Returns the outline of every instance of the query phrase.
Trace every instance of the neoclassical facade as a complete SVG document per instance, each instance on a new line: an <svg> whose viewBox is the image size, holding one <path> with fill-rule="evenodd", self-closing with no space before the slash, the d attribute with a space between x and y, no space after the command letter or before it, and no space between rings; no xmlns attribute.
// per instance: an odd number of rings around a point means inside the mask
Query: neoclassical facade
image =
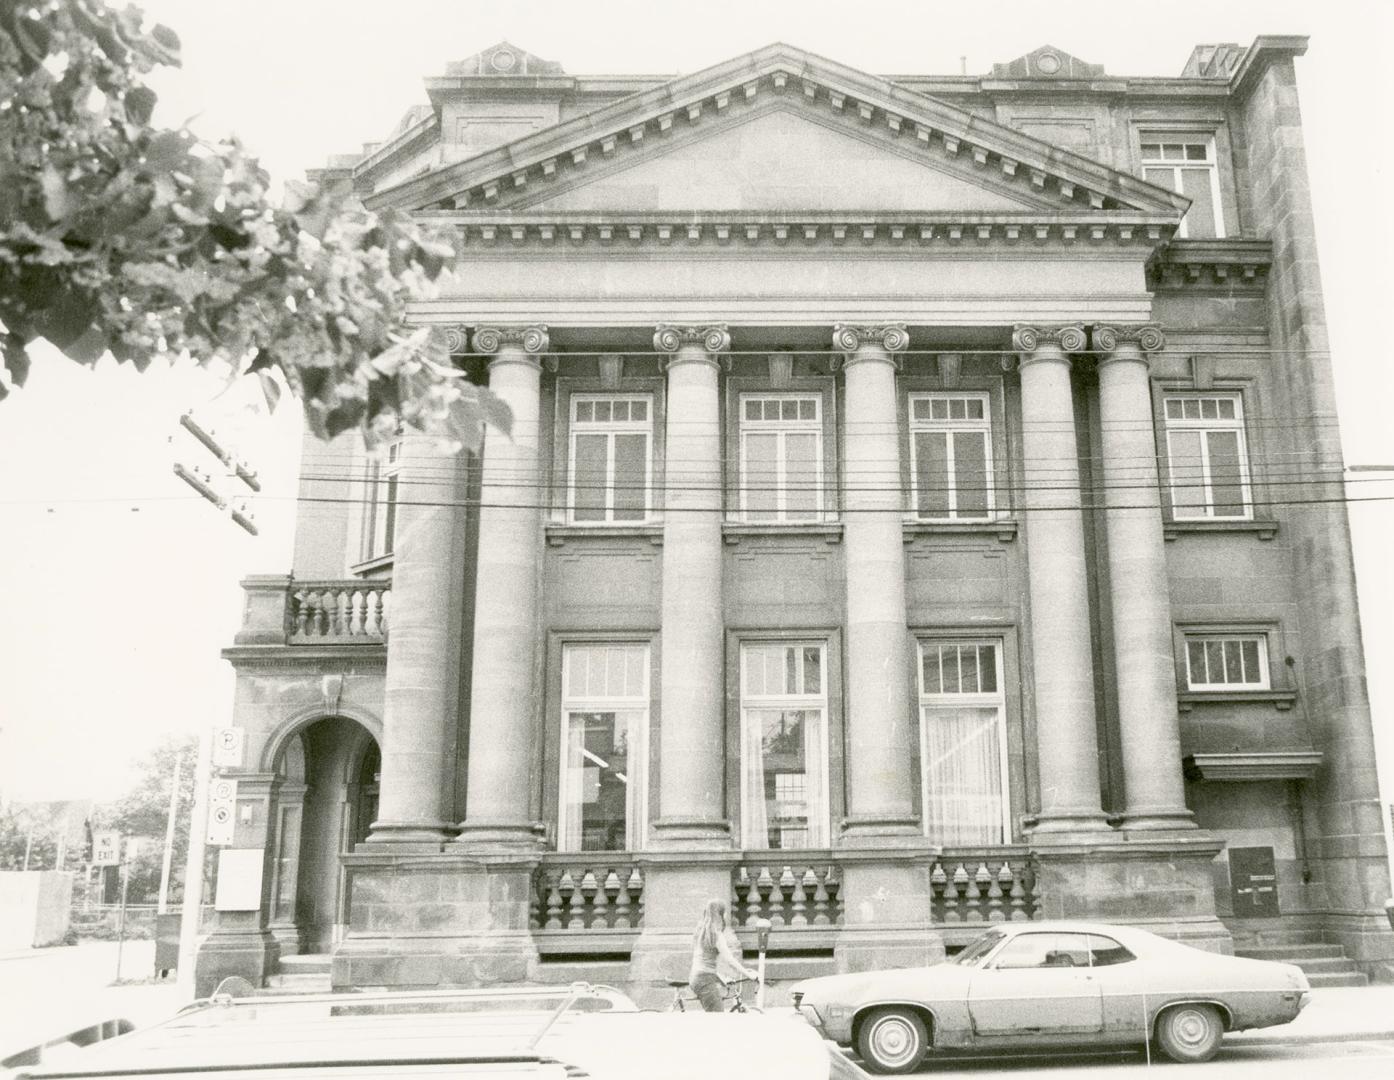
<svg viewBox="0 0 1394 1080"><path fill-rule="evenodd" d="M227 656L239 672L234 721L247 733L232 848L238 876L199 955L200 984L235 971L262 980L307 955L326 956L334 986L439 986L600 976L638 992L686 969L689 931L705 898L727 897L742 927L770 917L776 977L931 962L994 921L1074 916L1134 923L1212 948L1271 954L1304 945L1367 975L1389 971L1394 945L1380 906L1389 893L1322 306L1293 73L1304 38L1258 38L1252 46L1199 45L1177 78L1120 78L1048 46L979 76L873 76L779 44L682 77L573 76L506 43L450 66L387 140L320 173L373 208L396 208L453 231L464 254L448 290L416 305L417 320L446 329L459 367L511 407L511 432L489 429L480 454L448 456L409 436L372 458L347 441L307 445L291 573L247 580L247 617Z"/></svg>

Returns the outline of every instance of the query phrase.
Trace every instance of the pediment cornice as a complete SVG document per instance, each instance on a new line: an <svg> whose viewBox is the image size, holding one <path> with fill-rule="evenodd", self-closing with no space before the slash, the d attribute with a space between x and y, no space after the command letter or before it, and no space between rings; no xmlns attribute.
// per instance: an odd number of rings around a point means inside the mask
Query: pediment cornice
<svg viewBox="0 0 1394 1080"><path fill-rule="evenodd" d="M594 161L643 154L647 148L710 120L752 108L762 96L778 95L802 109L818 111L909 152L933 156L935 167L953 167L966 177L983 169L1041 209L1084 212L1125 211L1180 218L1189 204L1184 197L933 98L780 43L658 86L457 164L447 165L379 192L365 200L370 208L391 207L413 210L505 207L533 196L537 188L570 178Z"/></svg>
<svg viewBox="0 0 1394 1080"><path fill-rule="evenodd" d="M1171 239L1177 222L1169 216L1122 211L1085 212L1065 210L1055 212L964 214L807 212L784 214L757 212L716 213L499 211L494 213L466 211L422 213L420 222L452 229L467 250L559 250L594 247L618 250L653 248L703 249L733 247L799 250L866 247L905 250L927 248L972 250L987 247L1131 251L1144 259Z"/></svg>

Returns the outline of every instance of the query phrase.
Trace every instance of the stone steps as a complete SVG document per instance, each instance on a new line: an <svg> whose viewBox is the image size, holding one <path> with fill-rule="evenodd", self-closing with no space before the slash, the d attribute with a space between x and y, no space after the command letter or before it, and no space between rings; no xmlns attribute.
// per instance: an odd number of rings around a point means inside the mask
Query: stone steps
<svg viewBox="0 0 1394 1080"><path fill-rule="evenodd" d="M1303 969L1312 988L1347 987L1368 986L1368 977L1349 960L1341 946L1327 943L1307 942L1295 942L1290 944L1272 943L1236 947L1234 955L1251 958L1293 964Z"/></svg>

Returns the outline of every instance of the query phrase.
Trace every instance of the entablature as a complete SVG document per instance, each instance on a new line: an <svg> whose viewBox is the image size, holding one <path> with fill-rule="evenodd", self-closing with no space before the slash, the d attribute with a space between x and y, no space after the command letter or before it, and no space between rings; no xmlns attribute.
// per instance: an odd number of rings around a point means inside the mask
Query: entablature
<svg viewBox="0 0 1394 1080"><path fill-rule="evenodd" d="M1272 244L1269 240L1234 238L1193 240L1175 239L1158 251L1149 267L1149 281L1153 288L1171 290L1197 286L1213 288L1219 286L1262 293L1272 261Z"/></svg>

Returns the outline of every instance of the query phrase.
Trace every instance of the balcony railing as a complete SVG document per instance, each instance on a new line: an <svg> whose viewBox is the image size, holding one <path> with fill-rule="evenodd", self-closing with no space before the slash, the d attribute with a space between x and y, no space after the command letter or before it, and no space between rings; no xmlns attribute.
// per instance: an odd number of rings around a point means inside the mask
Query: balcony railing
<svg viewBox="0 0 1394 1080"><path fill-rule="evenodd" d="M841 880L834 853L827 850L777 852L751 859L749 854L732 872L733 920L738 927L752 927L761 918L769 919L774 927L832 927L842 923L843 913L840 895ZM782 856L795 856L787 862Z"/></svg>
<svg viewBox="0 0 1394 1080"><path fill-rule="evenodd" d="M292 581L287 595L288 644L379 644L386 641L388 629L388 612L391 581Z"/></svg>
<svg viewBox="0 0 1394 1080"><path fill-rule="evenodd" d="M532 929L542 931L607 931L626 932L636 930L642 925L644 880L641 869L628 854L595 852L579 854L548 854L534 875L531 914Z"/></svg>

